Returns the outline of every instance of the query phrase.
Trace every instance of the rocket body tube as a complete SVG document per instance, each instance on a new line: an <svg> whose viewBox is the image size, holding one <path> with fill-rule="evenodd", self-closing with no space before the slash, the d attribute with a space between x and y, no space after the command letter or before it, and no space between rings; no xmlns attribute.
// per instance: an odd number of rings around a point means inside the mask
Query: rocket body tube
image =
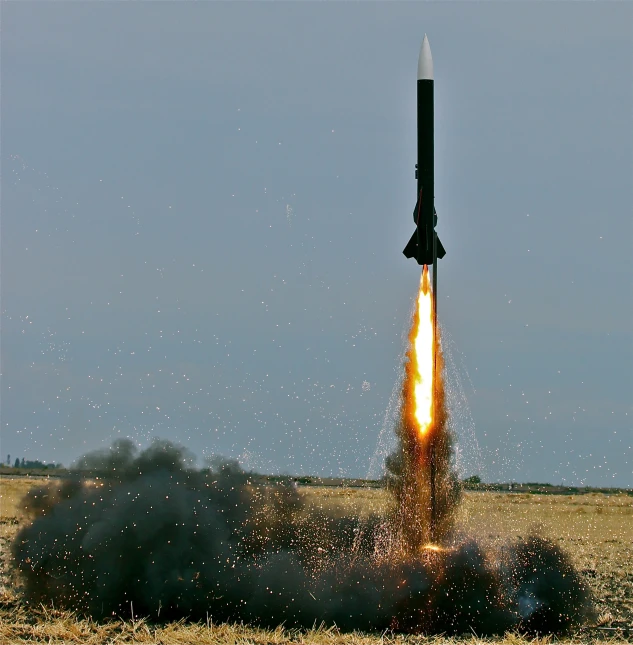
<svg viewBox="0 0 633 645"><path fill-rule="evenodd" d="M434 128L433 97L434 81L430 79L418 79L417 84L417 157L418 161L417 186L417 195L420 213L416 224L425 228L419 241L423 247L419 251L427 261L421 261L417 257L419 264L433 265L432 246L433 219L427 215L434 213Z"/></svg>

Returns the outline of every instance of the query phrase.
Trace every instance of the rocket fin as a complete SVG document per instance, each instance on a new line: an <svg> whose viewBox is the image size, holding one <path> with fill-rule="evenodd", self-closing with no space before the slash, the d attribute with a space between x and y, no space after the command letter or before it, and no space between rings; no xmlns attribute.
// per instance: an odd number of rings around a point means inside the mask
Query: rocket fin
<svg viewBox="0 0 633 645"><path fill-rule="evenodd" d="M439 259L443 258L445 256L446 252L438 236L436 245L437 257Z"/></svg>
<svg viewBox="0 0 633 645"><path fill-rule="evenodd" d="M418 234L416 230L413 234L408 243L402 253L408 258L417 258L418 254Z"/></svg>
<svg viewBox="0 0 633 645"><path fill-rule="evenodd" d="M415 258L418 264L422 265L431 263L426 257L422 257L425 255L425 251L420 248L418 231L416 230L413 234L408 243L402 253L408 258Z"/></svg>

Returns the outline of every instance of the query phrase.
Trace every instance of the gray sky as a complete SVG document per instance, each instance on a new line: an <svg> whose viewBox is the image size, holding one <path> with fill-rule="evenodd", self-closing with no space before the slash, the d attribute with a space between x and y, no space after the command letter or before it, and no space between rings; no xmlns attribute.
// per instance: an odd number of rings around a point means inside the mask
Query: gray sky
<svg viewBox="0 0 633 645"><path fill-rule="evenodd" d="M366 475L375 449L389 447L389 401L401 371L403 340L420 270L401 253L413 229L417 52L425 32L429 35L435 66L436 207L446 256L439 265L439 312L448 355L450 392L464 475L481 472L486 479L633 486L633 190L633 6L629 3L175 3L4 3L2 7L2 454L65 462L124 435L144 443L155 435L183 443L199 456L217 453L239 457L247 467L292 473Z"/></svg>

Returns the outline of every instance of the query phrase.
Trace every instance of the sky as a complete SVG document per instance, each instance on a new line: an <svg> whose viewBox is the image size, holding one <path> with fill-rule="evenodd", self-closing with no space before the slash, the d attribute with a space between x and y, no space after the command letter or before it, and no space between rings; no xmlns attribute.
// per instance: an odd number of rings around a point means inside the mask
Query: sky
<svg viewBox="0 0 633 645"><path fill-rule="evenodd" d="M413 230L417 57L424 33L429 35L435 70L435 196L439 235L447 252L438 269L438 308L460 475L479 474L488 481L537 481L572 485L633 486L633 11L631 3L169 2L57 2L2 3L1 70L1 455L69 464L82 454L127 436L144 446L155 436L181 443L200 459L221 454L264 472L334 476L379 476L384 455L394 444L392 429L406 337L421 270L401 253Z"/></svg>

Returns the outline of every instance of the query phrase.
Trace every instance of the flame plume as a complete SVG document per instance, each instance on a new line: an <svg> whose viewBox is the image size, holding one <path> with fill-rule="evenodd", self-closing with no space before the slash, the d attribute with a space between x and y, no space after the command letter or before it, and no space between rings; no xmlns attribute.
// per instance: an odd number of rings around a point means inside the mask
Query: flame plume
<svg viewBox="0 0 633 645"><path fill-rule="evenodd" d="M387 459L388 481L394 500L392 523L403 555L419 554L430 544L436 544L446 539L451 529L453 512L459 500L459 487L450 463L452 444L445 402L442 374L443 365L439 332L435 337L433 319L435 303L430 283L428 266L424 266L409 336L409 342L402 393L402 407L400 419L396 430L399 441L397 451Z"/></svg>
<svg viewBox="0 0 633 645"><path fill-rule="evenodd" d="M412 350L409 361L413 388L413 415L419 434L424 435L428 431L432 423L433 403L434 332L433 327L433 299L429 281L429 268L425 265L421 276L420 287L417 300L417 308L410 335Z"/></svg>

